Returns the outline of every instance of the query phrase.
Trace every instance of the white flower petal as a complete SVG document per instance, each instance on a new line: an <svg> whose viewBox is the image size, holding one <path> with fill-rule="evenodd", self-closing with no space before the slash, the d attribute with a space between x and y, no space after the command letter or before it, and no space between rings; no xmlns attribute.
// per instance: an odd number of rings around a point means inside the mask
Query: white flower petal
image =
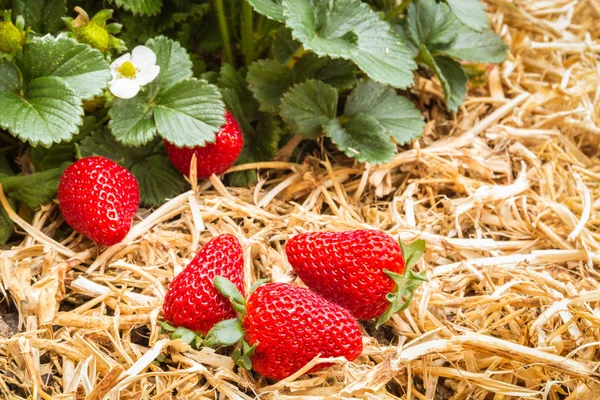
<svg viewBox="0 0 600 400"><path fill-rule="evenodd" d="M136 96L140 90L140 86L135 80L124 78L113 80L110 85L110 90L114 96L124 99L128 99L132 98Z"/></svg>
<svg viewBox="0 0 600 400"><path fill-rule="evenodd" d="M132 61L138 69L143 69L146 67L155 65L157 60L156 54L149 48L145 46L138 46L133 49L132 54Z"/></svg>
<svg viewBox="0 0 600 400"><path fill-rule="evenodd" d="M110 65L111 70L117 70L124 62L132 60L131 59L131 54L129 53L125 53L127 54L124 54L112 62Z"/></svg>
<svg viewBox="0 0 600 400"><path fill-rule="evenodd" d="M135 78L135 82L142 86L146 85L151 82L157 77L160 72L160 67L156 65L146 67L142 69L137 73Z"/></svg>

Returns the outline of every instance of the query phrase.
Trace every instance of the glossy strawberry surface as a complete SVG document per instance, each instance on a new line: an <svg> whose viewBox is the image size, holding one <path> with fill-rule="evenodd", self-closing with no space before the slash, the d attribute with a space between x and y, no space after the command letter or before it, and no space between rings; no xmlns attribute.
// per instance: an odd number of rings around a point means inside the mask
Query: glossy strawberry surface
<svg viewBox="0 0 600 400"><path fill-rule="evenodd" d="M236 314L230 302L217 291L213 283L215 276L221 276L230 280L243 294L243 253L240 243L233 235L223 234L212 239L201 248L193 259L180 274L176 276L169 286L164 302L163 308L165 319L175 326L181 326L205 334L217 323L226 319L235 318Z"/></svg>
<svg viewBox="0 0 600 400"><path fill-rule="evenodd" d="M239 124L231 112L226 111L225 117L226 122L216 136L215 142L201 146L190 148L185 147L180 148L166 141L165 144L170 161L175 167L185 175L189 175L192 156L195 154L197 158L197 178L202 179L208 178L213 174L219 175L229 169L241 153L243 145L243 135Z"/></svg>
<svg viewBox="0 0 600 400"><path fill-rule="evenodd" d="M383 270L387 270L400 274L404 271L405 266L401 248L397 241L384 232L373 230L355 230L343 232L322 232L299 234L290 239L286 246L286 254L291 265L303 282L312 290L331 301L349 310L356 318L366 320L377 317L384 313L390 304L386 298L387 294L394 291L396 284Z"/></svg>
<svg viewBox="0 0 600 400"><path fill-rule="evenodd" d="M62 175L58 190L58 199L61 211L67 223L76 231L102 245L112 245L122 241L129 231L134 217L139 205L140 197L138 183L135 177L126 169L109 159L97 156L93 156L81 159L69 166Z"/></svg>
<svg viewBox="0 0 600 400"><path fill-rule="evenodd" d="M348 311L328 301L308 289L284 283L270 283L259 287L253 292L247 303L247 312L243 321L243 325L248 343L252 345L258 344L251 358L254 370L266 377L280 380L296 372L318 355L322 357L337 357L342 356L353 362L362 352L362 336L358 323ZM324 368L328 364L318 364L312 371Z"/></svg>

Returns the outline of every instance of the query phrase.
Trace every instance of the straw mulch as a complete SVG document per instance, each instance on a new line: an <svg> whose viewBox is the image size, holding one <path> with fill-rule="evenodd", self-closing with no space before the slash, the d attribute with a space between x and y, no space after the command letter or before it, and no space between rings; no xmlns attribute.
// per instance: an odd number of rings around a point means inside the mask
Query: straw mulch
<svg viewBox="0 0 600 400"><path fill-rule="evenodd" d="M8 399L249 399L253 398L480 399L600 399L600 275L596 269L600 259L599 143L600 63L600 2L593 0L506 1L488 1L494 27L512 47L508 62L487 70L487 79L474 88L458 115L446 114L438 81L420 78L411 93L429 120L425 136L385 166L359 166L336 154L315 154L298 164L284 160L261 164L259 184L244 189L227 187L217 178L202 183L156 210L142 210L124 243L103 250L76 234L59 243L49 238L63 221L55 203L37 212L31 224L16 218L22 240L1 252L0 261L4 316L0 323L0 397ZM245 250L247 287L260 278L289 282L296 281L283 252L286 240L296 232L378 228L407 240L426 239L429 249L417 268L426 270L430 281L419 290L411 306L376 332L371 323L364 324L364 353L354 364L335 359L335 366L307 376L300 373L276 384L237 368L223 352L205 348L197 351L160 333L161 305L169 281L191 260L200 245L219 233L230 232L238 236ZM153 362L159 354L167 360L161 364Z"/></svg>

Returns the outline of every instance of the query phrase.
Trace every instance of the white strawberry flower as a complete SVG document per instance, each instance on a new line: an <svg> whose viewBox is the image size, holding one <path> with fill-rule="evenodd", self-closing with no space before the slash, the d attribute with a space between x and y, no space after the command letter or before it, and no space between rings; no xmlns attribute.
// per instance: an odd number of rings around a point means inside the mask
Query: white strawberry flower
<svg viewBox="0 0 600 400"><path fill-rule="evenodd" d="M160 66L156 65L157 58L155 53L149 48L145 46L136 46L131 53L125 54L113 61L110 67L113 79L109 84L109 88L113 95L119 98L128 99L135 97L142 87L153 81L158 75L160 71Z"/></svg>

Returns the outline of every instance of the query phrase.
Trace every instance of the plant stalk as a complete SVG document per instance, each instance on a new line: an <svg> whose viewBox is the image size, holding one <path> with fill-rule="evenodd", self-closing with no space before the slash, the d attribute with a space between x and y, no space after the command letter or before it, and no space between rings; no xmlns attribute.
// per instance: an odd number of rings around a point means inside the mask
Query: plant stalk
<svg viewBox="0 0 600 400"><path fill-rule="evenodd" d="M404 12L409 6L411 4L412 0L403 0L401 3L391 10L384 16L384 20L389 22L390 21L395 17L400 14Z"/></svg>
<svg viewBox="0 0 600 400"><path fill-rule="evenodd" d="M254 41L253 32L253 9L248 1L243 1L242 8L242 35L241 39L242 43L242 51L244 55L245 59L245 65L248 66L254 61L255 55Z"/></svg>
<svg viewBox="0 0 600 400"><path fill-rule="evenodd" d="M235 67L233 55L230 42L230 37L229 30L227 24L224 7L223 0L215 0L215 4L217 11L218 18L223 44L225 54L226 62Z"/></svg>

